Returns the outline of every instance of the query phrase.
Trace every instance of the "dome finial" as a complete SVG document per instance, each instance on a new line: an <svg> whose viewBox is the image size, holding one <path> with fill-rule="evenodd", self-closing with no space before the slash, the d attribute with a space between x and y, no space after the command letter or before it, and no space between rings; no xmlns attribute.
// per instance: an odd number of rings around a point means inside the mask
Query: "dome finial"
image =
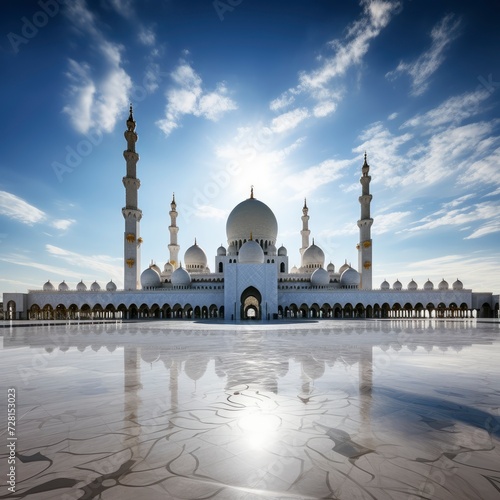
<svg viewBox="0 0 500 500"><path fill-rule="evenodd" d="M254 187L255 186L251 185L251 191L250 198L253 199L254 197Z"/></svg>
<svg viewBox="0 0 500 500"><path fill-rule="evenodd" d="M313 236L312 242L313 246L315 243L314 242L314 238Z"/></svg>
<svg viewBox="0 0 500 500"><path fill-rule="evenodd" d="M130 101L129 112L129 120L132 121L133 121L133 106L131 102Z"/></svg>
<svg viewBox="0 0 500 500"><path fill-rule="evenodd" d="M308 207L307 206L307 202L305 197L304 199L304 207L302 208L307 209Z"/></svg>
<svg viewBox="0 0 500 500"><path fill-rule="evenodd" d="M197 245L197 241L196 236L194 240L194 245Z"/></svg>
<svg viewBox="0 0 500 500"><path fill-rule="evenodd" d="M254 233L250 232L250 239L249 237L250 241L253 241L253 234Z"/></svg>

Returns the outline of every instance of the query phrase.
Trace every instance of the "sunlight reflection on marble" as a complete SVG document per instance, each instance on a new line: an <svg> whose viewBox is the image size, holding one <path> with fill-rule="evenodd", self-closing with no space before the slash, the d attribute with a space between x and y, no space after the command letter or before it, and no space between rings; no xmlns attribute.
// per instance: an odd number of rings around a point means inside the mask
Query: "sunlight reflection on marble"
<svg viewBox="0 0 500 500"><path fill-rule="evenodd" d="M443 499L500 498L500 390L498 386L500 359L500 323L493 321L387 321L323 321L315 323L278 324L276 328L254 323L236 326L211 323L169 322L13 328L2 329L3 347L0 351L0 368L2 395L10 387L17 388L17 494L1 491L0 498L65 499L198 499L311 498L368 499ZM8 454L2 453L0 459L3 468Z"/></svg>

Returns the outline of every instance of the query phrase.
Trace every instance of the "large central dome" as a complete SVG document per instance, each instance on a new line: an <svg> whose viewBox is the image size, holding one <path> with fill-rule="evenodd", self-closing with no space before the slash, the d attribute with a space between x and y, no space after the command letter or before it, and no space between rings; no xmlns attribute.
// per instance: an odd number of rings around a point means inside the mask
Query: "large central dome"
<svg viewBox="0 0 500 500"><path fill-rule="evenodd" d="M267 205L256 199L252 197L242 202L235 207L230 214L227 220L226 229L228 244L234 243L250 239L251 234L253 240L268 242L270 244L275 244L277 237L278 227L276 218L273 212Z"/></svg>

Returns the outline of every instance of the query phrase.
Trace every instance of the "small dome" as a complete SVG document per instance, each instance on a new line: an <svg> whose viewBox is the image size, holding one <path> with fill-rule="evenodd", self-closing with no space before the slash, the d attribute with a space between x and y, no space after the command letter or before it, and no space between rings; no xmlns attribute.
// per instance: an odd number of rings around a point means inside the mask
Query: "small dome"
<svg viewBox="0 0 500 500"><path fill-rule="evenodd" d="M418 286L416 282L412 279L408 284L407 289L411 291L414 291L418 289Z"/></svg>
<svg viewBox="0 0 500 500"><path fill-rule="evenodd" d="M184 260L186 269L191 272L203 272L207 266L207 257L205 251L199 246L197 244L196 239L195 242L192 246L187 249L184 255Z"/></svg>
<svg viewBox="0 0 500 500"><path fill-rule="evenodd" d="M58 289L60 291L68 291L69 289L68 285L64 281L59 284Z"/></svg>
<svg viewBox="0 0 500 500"><path fill-rule="evenodd" d="M355 286L359 286L360 282L360 274L354 269L350 267L344 271L341 276L340 281L341 285L343 286L347 286L351 287Z"/></svg>
<svg viewBox="0 0 500 500"><path fill-rule="evenodd" d="M330 273L334 273L335 271L335 267L333 263L331 261L327 266L327 271Z"/></svg>
<svg viewBox="0 0 500 500"><path fill-rule="evenodd" d="M264 263L264 253L262 249L258 243L254 240L250 240L244 243L240 249L239 254L238 262L246 264L260 264Z"/></svg>
<svg viewBox="0 0 500 500"><path fill-rule="evenodd" d="M439 282L438 289L441 291L445 291L449 289L449 285L447 281L443 279L440 283Z"/></svg>
<svg viewBox="0 0 500 500"><path fill-rule="evenodd" d="M87 291L87 286L82 282L84 281L80 281L77 285L76 287L77 291Z"/></svg>
<svg viewBox="0 0 500 500"><path fill-rule="evenodd" d="M164 273L169 274L170 274L174 271L173 266L170 262L167 262L164 266Z"/></svg>
<svg viewBox="0 0 500 500"><path fill-rule="evenodd" d="M457 277L457 280L453 283L452 288L453 286L453 290L463 290L463 284Z"/></svg>
<svg viewBox="0 0 500 500"><path fill-rule="evenodd" d="M272 256L276 256L277 254L277 250L275 245L271 243L267 248L267 255Z"/></svg>
<svg viewBox="0 0 500 500"><path fill-rule="evenodd" d="M314 244L314 239L313 244L308 247L304 252L302 258L304 267L309 269L313 268L324 267L325 257L324 253L321 248Z"/></svg>
<svg viewBox="0 0 500 500"><path fill-rule="evenodd" d="M49 279L43 286L43 291L54 291L55 289L53 285Z"/></svg>
<svg viewBox="0 0 500 500"><path fill-rule="evenodd" d="M161 270L159 266L152 262L150 265L150 268L154 269L158 274L161 274Z"/></svg>
<svg viewBox="0 0 500 500"><path fill-rule="evenodd" d="M393 288L395 290L402 290L402 283L398 280L397 279L395 283L394 281Z"/></svg>
<svg viewBox="0 0 500 500"><path fill-rule="evenodd" d="M226 256L226 249L221 243L221 245L217 250L217 256Z"/></svg>
<svg viewBox="0 0 500 500"><path fill-rule="evenodd" d="M287 250L282 244L278 250L278 256L287 256Z"/></svg>
<svg viewBox="0 0 500 500"><path fill-rule="evenodd" d="M290 271L293 274L295 274L299 272L297 267L295 266L294 265Z"/></svg>
<svg viewBox="0 0 500 500"><path fill-rule="evenodd" d="M111 292L113 292L117 290L117 287L115 283L111 280L111 281L107 283L106 287L106 291Z"/></svg>
<svg viewBox="0 0 500 500"><path fill-rule="evenodd" d="M161 280L160 275L158 272L153 266L151 266L142 272L140 279L141 283L141 287L144 289L151 288L155 288L161 285Z"/></svg>
<svg viewBox="0 0 500 500"><path fill-rule="evenodd" d="M173 272L171 279L172 284L178 286L185 286L190 285L191 281L191 277L189 273L181 266Z"/></svg>
<svg viewBox="0 0 500 500"><path fill-rule="evenodd" d="M388 281L386 280L384 280L381 285L381 287L380 285L381 290L388 290L390 289L390 285Z"/></svg>
<svg viewBox="0 0 500 500"><path fill-rule="evenodd" d="M322 268L318 268L312 273L311 278L311 284L314 286L327 286L330 282L330 277L328 271Z"/></svg>
<svg viewBox="0 0 500 500"><path fill-rule="evenodd" d="M227 255L236 255L237 253L237 248L235 244L233 243L229 245L227 251Z"/></svg>
<svg viewBox="0 0 500 500"><path fill-rule="evenodd" d="M101 289L100 285L96 282L98 281L94 281L91 285L90 290L93 291L100 291Z"/></svg>
<svg viewBox="0 0 500 500"><path fill-rule="evenodd" d="M424 290L427 291L432 291L434 288L434 286L432 282L428 279L424 285Z"/></svg>
<svg viewBox="0 0 500 500"><path fill-rule="evenodd" d="M345 263L340 267L339 271L338 271L341 276L342 274L346 269L350 268L349 264L347 264L347 260L345 260Z"/></svg>

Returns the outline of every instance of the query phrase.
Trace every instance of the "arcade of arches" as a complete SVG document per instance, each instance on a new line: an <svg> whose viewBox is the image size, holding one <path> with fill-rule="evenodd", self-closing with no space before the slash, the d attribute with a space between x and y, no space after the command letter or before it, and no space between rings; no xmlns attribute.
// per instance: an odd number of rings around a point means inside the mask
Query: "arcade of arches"
<svg viewBox="0 0 500 500"><path fill-rule="evenodd" d="M493 310L487 302L483 304L480 309L469 309L465 303L459 304L430 303L413 305L409 303L403 304L396 303L391 306L387 303L370 305L356 304L302 304L293 304L278 307L278 318L426 318L480 318L499 317L499 307L498 302ZM197 319L224 318L224 307L213 304L209 306L195 306L177 303L173 305L167 304L160 305L132 304L128 306L121 304L116 307L111 304L105 305L97 304L92 307L86 303L80 307L74 304L67 307L61 304L54 307L49 304L41 306L34 304L29 310L29 319L48 320L124 319ZM242 317L249 319L257 319L261 318L260 294L254 289L247 289L241 296ZM16 319L15 302L8 302L5 308L5 319Z"/></svg>

